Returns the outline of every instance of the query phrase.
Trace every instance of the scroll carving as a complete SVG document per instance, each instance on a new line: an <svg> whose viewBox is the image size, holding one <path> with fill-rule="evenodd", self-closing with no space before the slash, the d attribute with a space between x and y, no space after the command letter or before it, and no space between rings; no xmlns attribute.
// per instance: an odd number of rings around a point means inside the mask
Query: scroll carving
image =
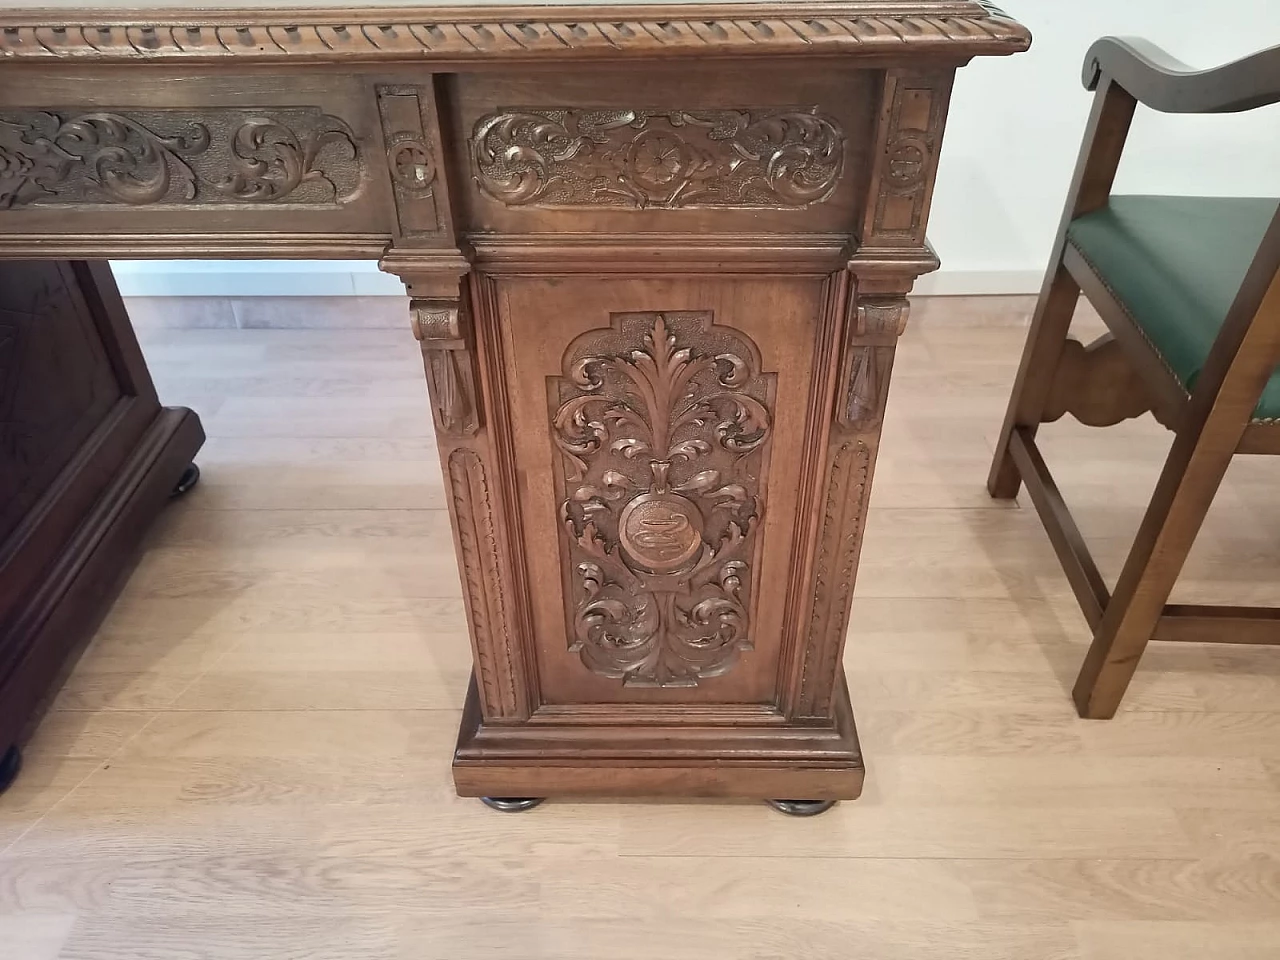
<svg viewBox="0 0 1280 960"><path fill-rule="evenodd" d="M688 686L730 670L742 650L751 649L750 617L758 527L763 514L775 375L761 373L758 349L744 334L713 324L710 313L614 314L610 330L589 332L571 345L564 356L564 376L549 382L553 438L560 455L561 516L566 536L567 615L573 644L587 668L630 685Z"/></svg>
<svg viewBox="0 0 1280 960"><path fill-rule="evenodd" d="M871 239L878 242L923 243L925 214L937 161L937 153L946 111L946 81L942 75L908 76L893 78L894 87L888 131L881 162Z"/></svg>
<svg viewBox="0 0 1280 960"><path fill-rule="evenodd" d="M901 296L883 299L863 299L855 304L853 335L855 339L866 339L893 345L905 331L910 312L910 302Z"/></svg>
<svg viewBox="0 0 1280 960"><path fill-rule="evenodd" d="M413 300L411 304L413 333L420 342L437 431L442 436L460 438L474 436L480 428L479 408L472 357L463 326L463 317L456 301Z"/></svg>
<svg viewBox="0 0 1280 960"><path fill-rule="evenodd" d="M0 111L0 209L37 205L115 203L135 205L288 202L298 204L338 204L351 200L362 186L363 169L356 140L344 121L311 108L284 108L260 115L240 110L204 110L194 119L188 111L159 110L124 113Z"/></svg>
<svg viewBox="0 0 1280 960"><path fill-rule="evenodd" d="M485 706L485 717L517 717L519 709L511 647L513 640L509 627L497 539L484 464L476 452L461 446L448 456L448 470L466 599L475 643L476 678Z"/></svg>
<svg viewBox="0 0 1280 960"><path fill-rule="evenodd" d="M701 207L801 208L825 200L835 191L844 165L845 137L834 121L809 108L689 111L641 109L505 109L484 117L476 124L471 145L477 179L484 194L509 206L668 208Z"/></svg>

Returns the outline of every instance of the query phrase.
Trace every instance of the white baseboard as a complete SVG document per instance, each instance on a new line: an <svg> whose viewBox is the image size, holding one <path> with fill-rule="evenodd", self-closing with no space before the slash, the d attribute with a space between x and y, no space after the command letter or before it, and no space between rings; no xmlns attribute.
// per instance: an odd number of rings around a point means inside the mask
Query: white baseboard
<svg viewBox="0 0 1280 960"><path fill-rule="evenodd" d="M128 297L236 297L337 296L405 296L404 285L394 276L381 272L373 261L116 261L111 264L122 294ZM914 293L923 296L975 296L1036 294L1043 275L1036 271L966 271L944 269L918 280Z"/></svg>
<svg viewBox="0 0 1280 960"><path fill-rule="evenodd" d="M918 279L914 287L914 294L918 296L988 296L1035 295L1040 291L1043 275L1038 271L975 271L943 269Z"/></svg>

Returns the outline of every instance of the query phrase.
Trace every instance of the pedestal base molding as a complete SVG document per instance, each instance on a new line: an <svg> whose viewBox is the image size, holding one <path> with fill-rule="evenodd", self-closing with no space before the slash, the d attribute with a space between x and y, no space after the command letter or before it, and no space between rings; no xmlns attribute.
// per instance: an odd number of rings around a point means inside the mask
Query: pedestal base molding
<svg viewBox="0 0 1280 960"><path fill-rule="evenodd" d="M482 723L475 683L469 689L453 766L456 789L461 796L611 797L637 796L708 797L767 800L786 796L822 800L854 800L861 794L865 771L846 684L841 677L834 705L834 719L830 726L786 724L731 727L689 724L673 727L606 724L531 723L519 726Z"/></svg>

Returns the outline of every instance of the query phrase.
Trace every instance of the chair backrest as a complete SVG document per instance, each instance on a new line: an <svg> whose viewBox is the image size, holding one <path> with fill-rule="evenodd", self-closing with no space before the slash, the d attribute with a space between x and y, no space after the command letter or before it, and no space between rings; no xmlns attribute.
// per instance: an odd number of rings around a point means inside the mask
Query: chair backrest
<svg viewBox="0 0 1280 960"><path fill-rule="evenodd" d="M1280 102L1280 45L1213 69L1197 71L1142 38L1105 37L1094 43L1085 58L1083 80L1086 89L1095 90L1104 74L1110 77L1139 102L1160 112L1198 114L1242 112Z"/></svg>
<svg viewBox="0 0 1280 960"><path fill-rule="evenodd" d="M1103 96L1122 91L1126 98L1161 112L1190 114L1239 113L1280 102L1280 45L1213 69L1198 72L1143 39L1108 37L1095 42L1085 58L1083 84ZM1260 389L1280 361L1280 209L1279 205L1197 381L1196 393L1217 394L1234 364L1242 361ZM1125 119L1120 137L1122 143L1129 125ZM1113 158L1118 165L1118 149ZM1247 341L1248 352L1241 354Z"/></svg>

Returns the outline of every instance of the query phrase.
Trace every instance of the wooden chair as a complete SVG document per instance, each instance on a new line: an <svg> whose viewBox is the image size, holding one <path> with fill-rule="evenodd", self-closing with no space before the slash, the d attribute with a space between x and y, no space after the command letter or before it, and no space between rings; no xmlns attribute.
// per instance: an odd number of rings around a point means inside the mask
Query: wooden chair
<svg viewBox="0 0 1280 960"><path fill-rule="evenodd" d="M1280 609L1168 604L1170 593L1233 455L1280 454L1280 220L1277 200L1110 195L1137 102L1165 113L1237 113L1280 101L1280 46L1220 68L1196 73L1145 42L1107 38L1094 45L1085 62L1084 83L1097 94L1064 215L1013 390L987 486L992 497L1013 499L1024 481L1094 635L1072 695L1081 717L1113 717L1149 640L1280 644ZM1109 592L1036 444L1037 426L1069 412L1088 425L1107 426L1150 410L1176 437L1114 592ZM1110 332L1085 348L1067 334L1081 291L1098 310Z"/></svg>

